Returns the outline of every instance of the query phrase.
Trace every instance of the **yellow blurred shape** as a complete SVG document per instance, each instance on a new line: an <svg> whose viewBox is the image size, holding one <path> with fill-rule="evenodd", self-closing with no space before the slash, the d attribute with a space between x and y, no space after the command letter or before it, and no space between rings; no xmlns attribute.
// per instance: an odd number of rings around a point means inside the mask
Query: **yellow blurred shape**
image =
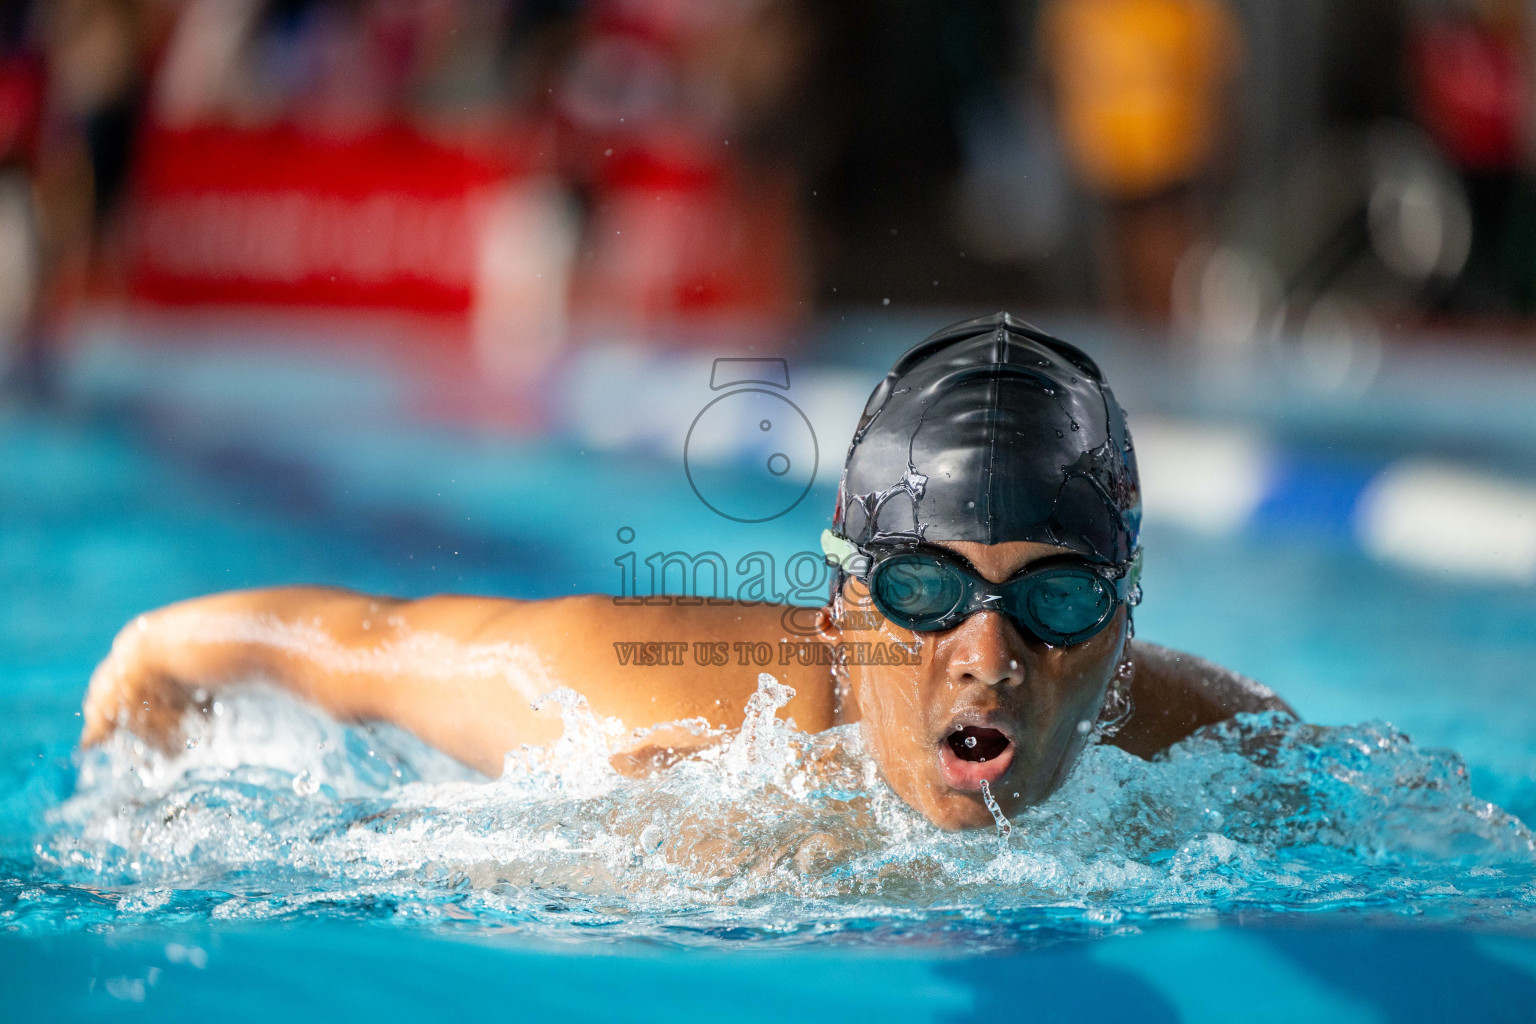
<svg viewBox="0 0 1536 1024"><path fill-rule="evenodd" d="M1230 13L1215 0L1056 0L1043 12L1043 34L1055 88L1060 127L1073 164L1091 186L1122 199L1154 194L1195 177L1209 161L1221 121L1222 90L1237 62L1240 35Z"/></svg>

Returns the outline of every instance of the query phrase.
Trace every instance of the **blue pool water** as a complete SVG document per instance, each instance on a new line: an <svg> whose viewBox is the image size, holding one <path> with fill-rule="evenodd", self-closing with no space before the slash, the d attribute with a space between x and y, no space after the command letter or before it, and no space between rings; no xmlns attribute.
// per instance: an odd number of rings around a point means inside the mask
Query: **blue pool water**
<svg viewBox="0 0 1536 1024"><path fill-rule="evenodd" d="M675 456L598 449L575 437L534 442L398 417L415 399L398 377L274 356L223 353L209 373L139 380L112 355L82 365L62 408L0 413L0 1014L10 1019L307 1017L674 1020L687 1013L772 1021L803 1014L894 1020L972 1019L1289 1020L1536 1020L1536 758L1536 589L1404 572L1368 559L1334 531L1273 528L1212 537L1152 523L1138 635L1223 661L1276 687L1311 724L1255 718L1200 734L1153 764L1094 747L1059 796L1015 820L1012 835L938 833L910 814L872 776L851 730L807 738L773 718L770 683L756 725L716 757L642 781L556 772L532 753L501 781L487 784L393 730L341 727L269 693L231 697L211 736L170 762L123 739L83 756L73 748L84 681L120 625L145 608L206 591L304 580L408 595L450 590L533 596L616 588L616 559L631 550L772 551L780 561L813 543L831 499L822 481L803 505L769 524L736 525L711 514L689 490ZM601 729L572 707L567 743L601 744Z"/></svg>

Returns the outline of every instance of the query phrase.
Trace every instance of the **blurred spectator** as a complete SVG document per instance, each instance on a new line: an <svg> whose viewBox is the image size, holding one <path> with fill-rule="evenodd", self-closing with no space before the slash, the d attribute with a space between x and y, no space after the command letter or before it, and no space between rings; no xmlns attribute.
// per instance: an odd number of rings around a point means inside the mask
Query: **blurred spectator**
<svg viewBox="0 0 1536 1024"><path fill-rule="evenodd" d="M54 0L39 6L47 66L47 129L39 174L49 249L61 275L58 285L68 291L86 287L91 272L104 269L101 258L111 259L117 219L128 178L151 48L157 40L162 6L133 0ZM97 247L98 240L107 244L106 251Z"/></svg>
<svg viewBox="0 0 1536 1024"><path fill-rule="evenodd" d="M144 171L139 180L134 285L140 298L178 305L233 303L274 307L364 308L429 319L428 337L466 334L483 370L506 384L531 381L564 339L574 232L564 189L552 179L554 152L541 127L569 13L561 4L434 0L189 0L173 33L154 95L154 117L143 139Z"/></svg>
<svg viewBox="0 0 1536 1024"><path fill-rule="evenodd" d="M1053 83L1060 128L1071 162L1087 188L1101 199L1107 224L1102 264L1107 293L1132 312L1160 317L1168 314L1174 270L1201 230L1204 209L1197 187L1213 165L1228 124L1226 91L1240 58L1238 26L1220 0L1051 0L1042 12L1044 46Z"/></svg>
<svg viewBox="0 0 1536 1024"><path fill-rule="evenodd" d="M1483 313L1536 313L1536 194L1532 184L1533 130L1532 22L1530 6L1514 0L1471 0L1437 5L1420 11L1413 25L1408 56L1415 110L1421 122L1461 174L1471 206L1472 247L1463 276L1447 301L1455 309Z"/></svg>
<svg viewBox="0 0 1536 1024"><path fill-rule="evenodd" d="M171 7L148 0L55 0L46 4L9 3L0 22L0 368L11 350L25 388L46 392L51 337L58 331L58 319L82 296L115 274L113 239L117 237L150 54Z"/></svg>
<svg viewBox="0 0 1536 1024"><path fill-rule="evenodd" d="M30 8L25 4L10 4L0 12L0 386L35 381L39 358L35 320L42 277L39 225L33 189L39 141L45 74L42 56L36 46Z"/></svg>
<svg viewBox="0 0 1536 1024"><path fill-rule="evenodd" d="M1285 336L1338 338L1432 315L1536 313L1533 27L1526 0L953 0L907 2L776 0L56 0L4 7L0 85L0 349L37 351L53 312L125 286L136 299L163 305L364 308L421 321L435 345L458 344L485 376L519 389L535 382L569 342L596 335L663 343L779 347L816 304L1085 305L1156 319L1174 311L1177 332L1232 348Z"/></svg>
<svg viewBox="0 0 1536 1024"><path fill-rule="evenodd" d="M786 0L599 0L583 5L452 0L189 0L172 34L154 96L154 122L145 136L135 281L138 294L156 301L363 305L462 318L483 368L506 384L535 381L569 335L599 331L657 340L696 336L714 346L779 336L802 308L800 223L794 160L784 155L784 113L803 87L810 21L800 4Z"/></svg>
<svg viewBox="0 0 1536 1024"><path fill-rule="evenodd" d="M794 163L771 144L777 121L799 90L809 46L808 12L789 0L610 0L594 3L555 94L564 129L566 173L588 200L589 215L578 271L578 300L590 319L629 335L677 334L691 320L700 340L717 348L722 342L721 317L738 333L776 335L800 312L802 255Z"/></svg>

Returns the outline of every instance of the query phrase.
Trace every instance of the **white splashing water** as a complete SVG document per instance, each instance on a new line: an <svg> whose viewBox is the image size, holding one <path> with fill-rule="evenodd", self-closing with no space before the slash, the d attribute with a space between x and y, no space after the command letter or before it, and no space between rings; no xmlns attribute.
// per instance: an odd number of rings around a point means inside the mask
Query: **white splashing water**
<svg viewBox="0 0 1536 1024"><path fill-rule="evenodd" d="M1022 930L1119 928L1150 918L1343 907L1464 917L1492 911L1536 923L1536 838L1518 819L1473 796L1459 757L1419 749L1389 725L1319 728L1269 713L1206 729L1152 763L1095 743L1055 797L1008 820L991 800L999 832L944 833L905 806L881 781L854 725L808 736L777 716L793 692L764 673L741 730L726 735L688 724L710 746L643 779L621 777L607 759L622 732L569 690L551 693L565 720L565 735L550 749L526 748L509 755L502 779L485 780L394 729L342 727L275 694L255 691L228 698L195 747L169 759L122 735L81 757L76 794L54 810L36 848L37 867L63 883L116 894L107 916L255 918L343 915L424 921L428 925L693 943L750 937L766 942L880 939L939 928L973 944L1014 941ZM64 910L33 909L34 925L63 927Z"/></svg>
<svg viewBox="0 0 1536 1024"><path fill-rule="evenodd" d="M1004 813L991 791L989 782L983 778L981 782L981 790L985 805L994 819L999 837L1006 838L1011 835L1012 829L1011 823Z"/></svg>

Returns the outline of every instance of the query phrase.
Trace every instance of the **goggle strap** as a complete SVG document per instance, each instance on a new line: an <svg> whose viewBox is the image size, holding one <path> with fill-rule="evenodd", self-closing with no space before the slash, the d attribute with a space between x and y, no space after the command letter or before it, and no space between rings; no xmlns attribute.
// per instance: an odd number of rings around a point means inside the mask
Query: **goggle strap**
<svg viewBox="0 0 1536 1024"><path fill-rule="evenodd" d="M854 573L856 563L864 557L855 544L847 538L836 533L830 529L823 529L821 536L821 547L828 564L850 574Z"/></svg>

